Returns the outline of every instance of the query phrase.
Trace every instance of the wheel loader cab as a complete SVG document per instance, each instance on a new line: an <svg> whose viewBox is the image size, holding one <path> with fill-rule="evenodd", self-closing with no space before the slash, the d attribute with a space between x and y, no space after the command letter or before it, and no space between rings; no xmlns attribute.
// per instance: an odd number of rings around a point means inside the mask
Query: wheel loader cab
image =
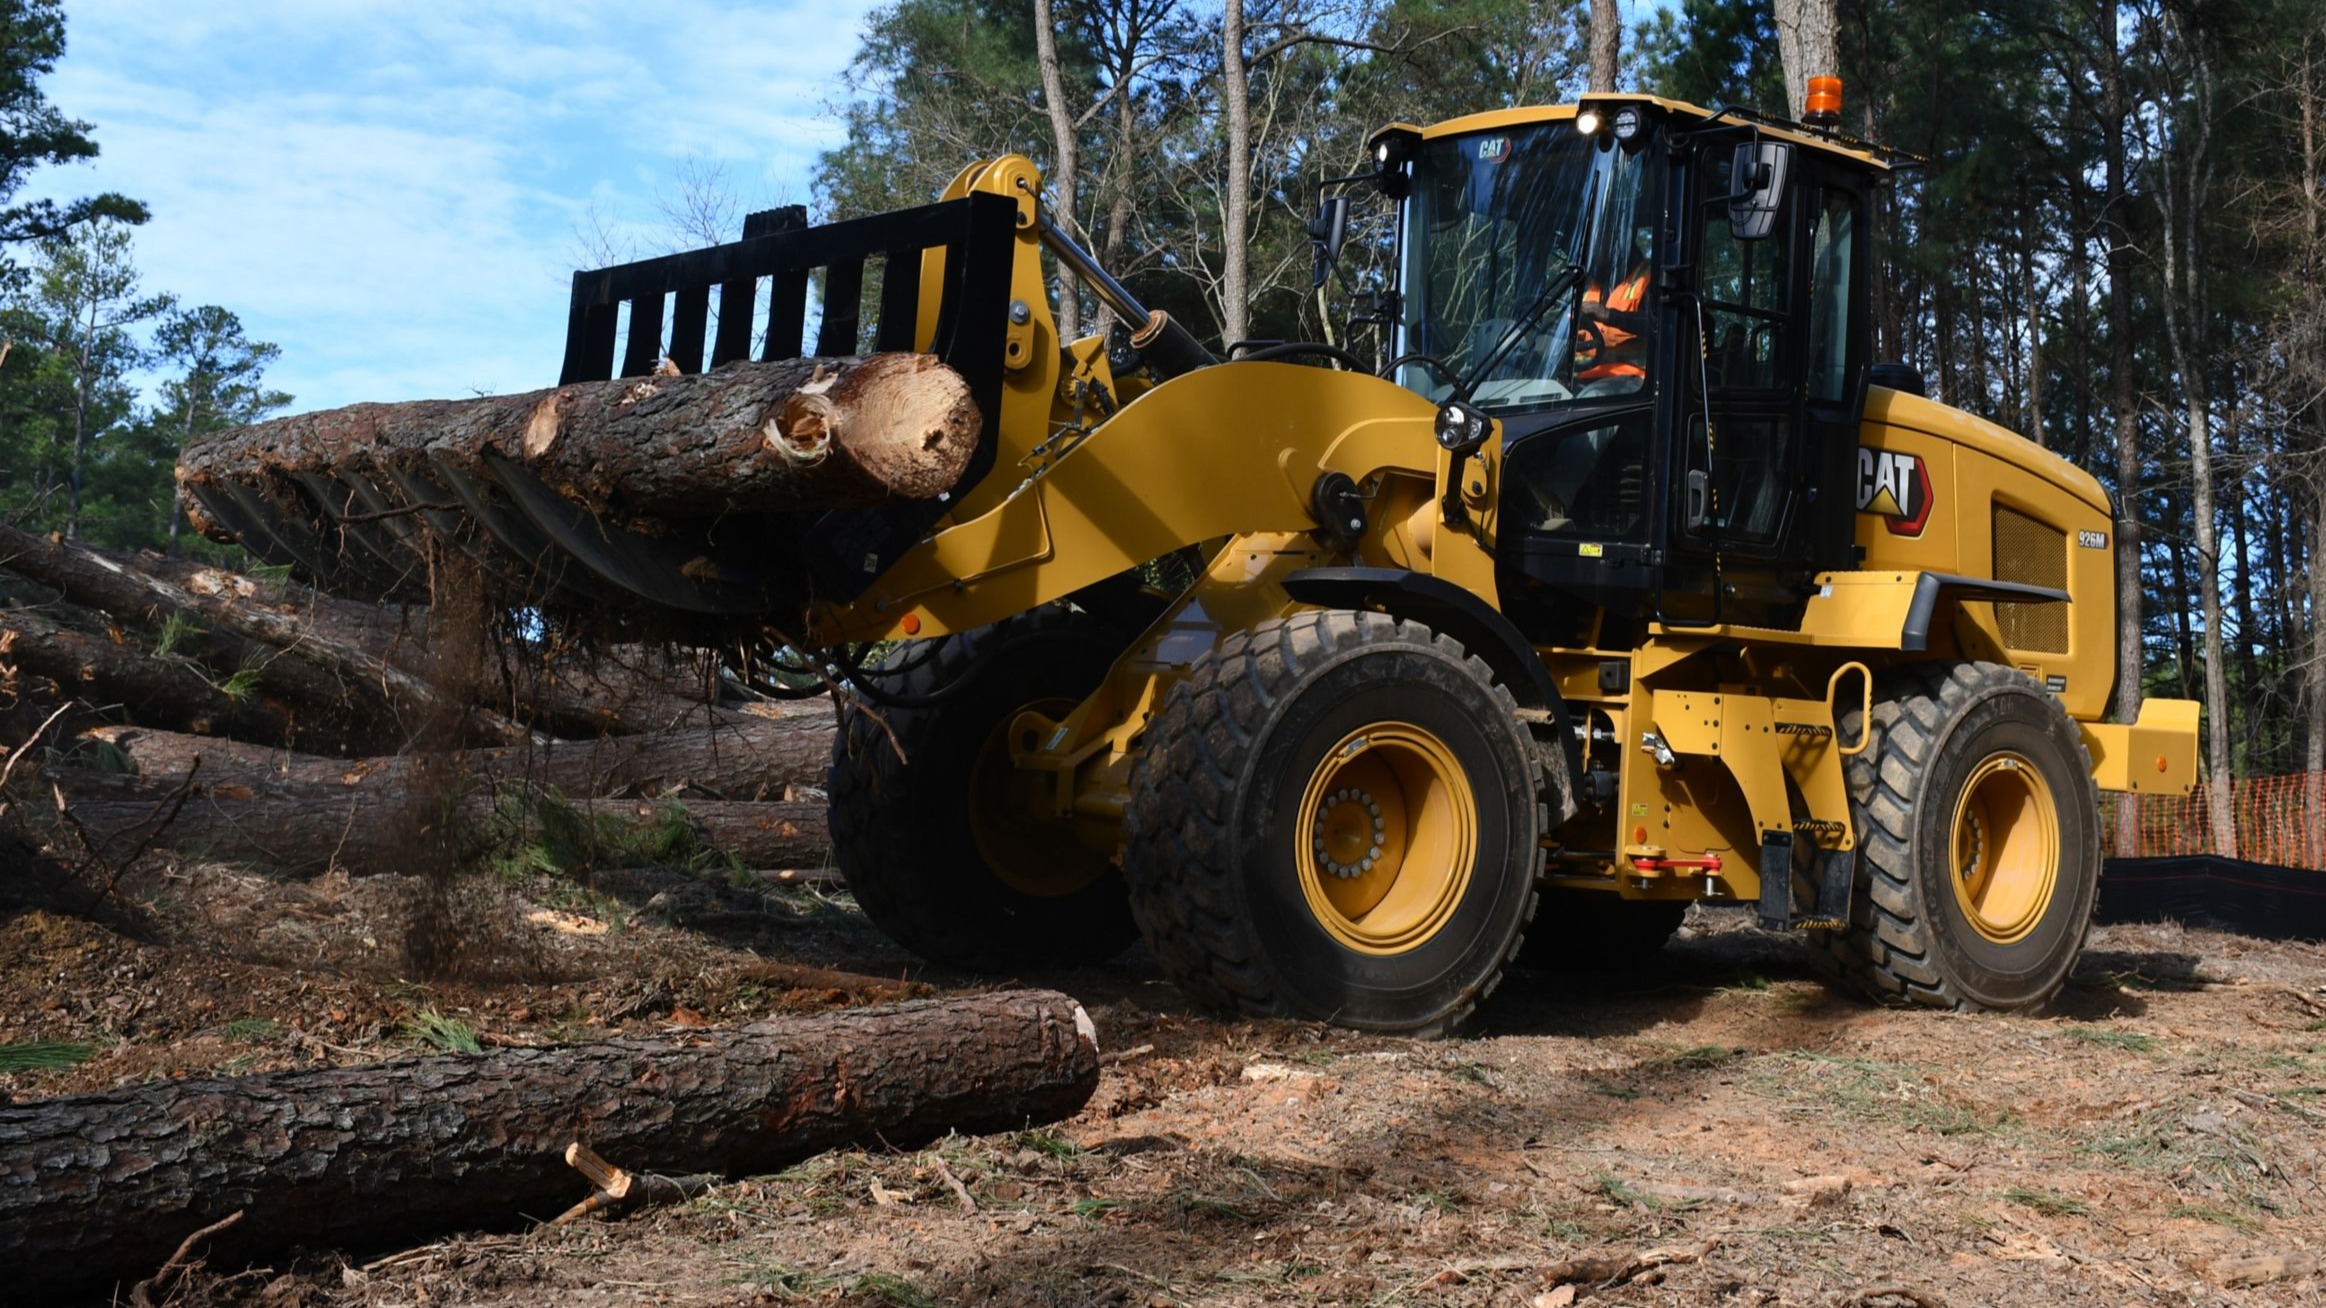
<svg viewBox="0 0 2326 1308"><path fill-rule="evenodd" d="M1538 645L1580 644L1602 611L1625 631L1644 621L1796 628L1815 573L1851 566L1852 482L1869 349L1867 210L1876 166L1845 154L1774 139L1754 122L1621 98L1522 123L1500 113L1446 123L1408 147L1401 221L1397 380L1437 401L1461 385L1503 428L1496 583L1508 616Z"/></svg>

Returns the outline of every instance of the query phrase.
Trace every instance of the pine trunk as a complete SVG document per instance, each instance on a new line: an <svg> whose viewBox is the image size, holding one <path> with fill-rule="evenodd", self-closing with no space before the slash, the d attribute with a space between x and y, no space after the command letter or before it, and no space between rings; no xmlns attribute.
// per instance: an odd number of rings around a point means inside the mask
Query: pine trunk
<svg viewBox="0 0 2326 1308"><path fill-rule="evenodd" d="M200 852L206 858L258 864L295 877L318 875L336 867L356 875L405 872L429 857L473 858L482 852L496 801L450 770L423 777L416 769L444 759L419 755L401 785L384 786L209 779L206 770L157 779L52 767L44 774L64 794L71 813L107 861L123 859L139 847ZM721 850L749 868L821 867L829 860L825 801L758 802L686 800L679 803L704 845ZM658 819L664 800L584 798L571 801L583 811L634 823Z"/></svg>
<svg viewBox="0 0 2326 1308"><path fill-rule="evenodd" d="M929 498L951 488L967 466L982 420L963 379L932 356L894 355L731 364L706 374L580 383L516 396L361 405L280 419L202 437L183 453L177 473L196 526L215 539L232 539L231 532L204 511L200 497L231 483L262 486L282 475L368 471L381 466L431 461L474 470L492 455L520 463L551 488L594 513L692 519Z"/></svg>
<svg viewBox="0 0 2326 1308"><path fill-rule="evenodd" d="M1047 181L1049 190L1057 202L1053 215L1067 231L1077 231L1078 137L1072 111L1066 101L1063 76L1056 44L1054 11L1051 0L1034 0L1033 23L1044 104L1052 131L1053 155ZM1055 320L1059 341L1071 341L1081 336L1078 280L1062 265L1058 271Z"/></svg>
<svg viewBox="0 0 2326 1308"><path fill-rule="evenodd" d="M0 686L17 685L27 676L54 681L60 694L112 707L137 721L179 731L217 735L278 746L297 738L294 709L261 693L230 693L185 662L159 657L136 646L60 627L32 610L0 609Z"/></svg>
<svg viewBox="0 0 2326 1308"><path fill-rule="evenodd" d="M1837 0L1775 0L1774 17L1779 39L1779 53L1786 84L1787 116L1800 114L1804 109L1809 77L1839 74Z"/></svg>
<svg viewBox="0 0 2326 1308"><path fill-rule="evenodd" d="M1222 92L1226 137L1225 175L1223 179L1221 314L1223 352L1249 335L1249 235L1251 156L1251 109L1245 48L1245 21L1243 0L1226 0L1223 16Z"/></svg>
<svg viewBox="0 0 2326 1308"><path fill-rule="evenodd" d="M682 791L748 801L785 799L800 787L822 786L833 738L832 714L819 708L774 719L739 713L731 723L647 735L556 741L437 754L408 754L347 759L318 756L198 735L137 727L99 727L81 734L109 745L142 777L166 782L185 776L200 757L202 779L214 783L275 783L383 790L400 788L424 777L455 776L491 785L553 787L575 796L611 796Z"/></svg>
<svg viewBox="0 0 2326 1308"><path fill-rule="evenodd" d="M1615 91L1619 61L1622 25L1619 0L1591 0L1588 33L1589 62L1587 91L1591 93L1610 93Z"/></svg>
<svg viewBox="0 0 2326 1308"><path fill-rule="evenodd" d="M579 1141L620 1167L666 1173L760 1174L825 1149L860 1140L908 1148L952 1131L1003 1131L1058 1119L1080 1109L1098 1082L1096 1037L1078 1004L1053 992L1016 991L766 1022L738 1030L406 1060L374 1066L151 1084L0 1108L0 1264L11 1268L9 1294L29 1303L103 1294L154 1272L188 1233L239 1211L243 1219L211 1244L210 1265L221 1268L268 1260L297 1247L383 1248L449 1231L518 1225L580 1200L590 1186L563 1161L566 1146Z"/></svg>
<svg viewBox="0 0 2326 1308"><path fill-rule="evenodd" d="M509 720L454 700L441 687L324 631L306 616L238 601L231 593L199 594L135 568L120 558L67 541L53 543L0 524L0 558L8 569L56 589L72 602L130 621L161 625L173 618L185 620L190 651L218 667L254 669L263 685L373 749L395 743L399 721L412 725L428 718L447 725L463 739L509 743L527 739L526 731Z"/></svg>

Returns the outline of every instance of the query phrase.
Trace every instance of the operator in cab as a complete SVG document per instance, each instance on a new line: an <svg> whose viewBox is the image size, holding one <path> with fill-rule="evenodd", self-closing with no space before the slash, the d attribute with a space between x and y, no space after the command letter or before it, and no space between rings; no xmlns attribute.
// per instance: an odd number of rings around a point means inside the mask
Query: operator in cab
<svg viewBox="0 0 2326 1308"><path fill-rule="evenodd" d="M1582 324L1576 335L1575 372L1579 397L1630 393L1639 389L1646 379L1644 300L1652 278L1645 229L1634 234L1627 269L1612 288L1597 278L1585 290L1581 303Z"/></svg>

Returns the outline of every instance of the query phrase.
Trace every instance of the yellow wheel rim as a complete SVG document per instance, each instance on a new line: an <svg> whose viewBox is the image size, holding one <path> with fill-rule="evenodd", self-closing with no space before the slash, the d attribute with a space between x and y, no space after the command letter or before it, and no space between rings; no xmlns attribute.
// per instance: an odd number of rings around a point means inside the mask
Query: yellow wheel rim
<svg viewBox="0 0 2326 1308"><path fill-rule="evenodd" d="M1013 766L1008 733L1016 718L1029 711L1057 718L1074 709L1075 699L1046 699L1029 703L1002 717L985 739L971 768L968 785L968 813L972 839L986 867L1006 886L1030 896L1050 899L1073 894L1096 882L1106 869L1107 859L1080 841L1069 825L1049 812L1047 779Z"/></svg>
<svg viewBox="0 0 2326 1308"><path fill-rule="evenodd" d="M2000 946L2014 943L2026 937L2045 916L2057 887L2061 853L2059 814L2051 792L2039 770L2020 754L2002 753L1983 761L1972 774L1957 803L1952 828L1950 871L1957 901L1967 921L1984 938Z"/></svg>
<svg viewBox="0 0 2326 1308"><path fill-rule="evenodd" d="M1397 955L1421 946L1441 930L1459 905L1471 879L1477 844L1478 806L1471 784L1449 748L1434 734L1415 725L1386 721L1349 734L1325 754L1304 790L1295 826L1296 862L1303 895L1316 921L1339 943L1359 953Z"/></svg>

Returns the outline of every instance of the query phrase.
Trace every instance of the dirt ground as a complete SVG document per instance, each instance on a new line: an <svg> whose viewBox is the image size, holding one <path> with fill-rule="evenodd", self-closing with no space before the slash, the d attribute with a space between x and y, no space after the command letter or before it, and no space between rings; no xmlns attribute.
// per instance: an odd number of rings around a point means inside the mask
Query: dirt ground
<svg viewBox="0 0 2326 1308"><path fill-rule="evenodd" d="M2101 928L2055 1015L2012 1019L1878 1010L1824 990L1792 943L1722 913L1693 920L1650 968L1615 978L1515 972L1466 1037L1437 1043L1371 1038L1304 1024L1220 1021L1189 1010L1141 952L1107 968L1024 978L1078 995L1097 1020L1107 1060L1095 1099L1073 1120L1005 1137L953 1138L920 1152L842 1152L614 1223L469 1235L383 1256L312 1253L278 1269L196 1279L181 1301L271 1305L632 1304L1880 1304L2308 1304L2326 1295L2326 949L2159 926ZM0 923L0 1042L75 1041L95 1051L75 1067L0 1076L0 1095L27 1099L161 1077L367 1061L450 1046L596 1038L990 983L924 972L872 931L841 893L645 872L464 884L439 916L465 950L460 982L409 983L402 925L424 887L390 878L289 883L195 865L124 888L149 910L122 930L51 911L20 911ZM1583 1280L1567 1259L1614 1257Z"/></svg>

